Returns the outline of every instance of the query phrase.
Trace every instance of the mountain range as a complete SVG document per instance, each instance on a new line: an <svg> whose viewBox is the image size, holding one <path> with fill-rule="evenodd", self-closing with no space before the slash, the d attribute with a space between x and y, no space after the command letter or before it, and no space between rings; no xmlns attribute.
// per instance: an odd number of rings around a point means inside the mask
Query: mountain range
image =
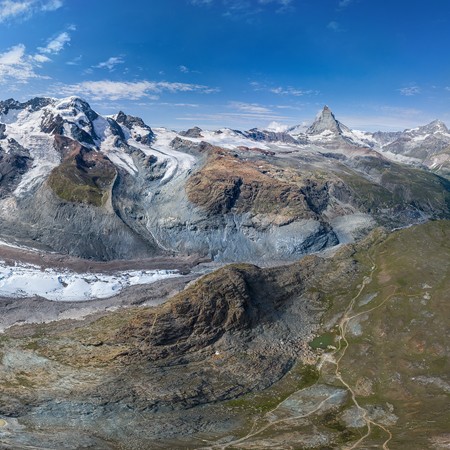
<svg viewBox="0 0 450 450"><path fill-rule="evenodd" d="M111 116L101 116L79 97L61 99L35 98L26 102L0 101L0 446L7 448L94 449L191 448L205 449L318 448L448 448L448 338L449 245L450 225L450 219L449 130L439 120L421 127L394 133L351 131L325 106L308 128L301 125L285 130L201 130L198 126L182 132L148 126L142 119L120 112Z"/></svg>
<svg viewBox="0 0 450 450"><path fill-rule="evenodd" d="M29 246L97 260L128 259L161 255L201 255L220 261L261 261L269 255L274 260L297 259L300 255L350 241L378 224L393 228L422 222L430 218L448 217L450 184L448 177L450 134L443 122L435 121L425 126L396 133L370 133L351 130L337 120L327 106L305 131L296 126L284 132L254 129L247 131L224 129L208 131L195 128L182 132L150 127L141 119L121 112L112 116L103 116L94 111L87 102L77 97L63 99L35 98L23 103L11 99L0 102L0 206L2 213L0 232L4 239Z"/></svg>

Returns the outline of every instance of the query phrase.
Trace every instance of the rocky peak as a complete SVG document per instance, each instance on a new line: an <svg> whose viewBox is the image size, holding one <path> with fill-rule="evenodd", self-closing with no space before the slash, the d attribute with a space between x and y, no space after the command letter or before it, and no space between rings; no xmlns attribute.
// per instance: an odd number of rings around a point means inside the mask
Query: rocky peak
<svg viewBox="0 0 450 450"><path fill-rule="evenodd" d="M329 107L325 105L323 109L317 116L315 120L311 126L307 129L306 133L310 135L315 135L320 134L326 131L329 131L335 134L342 134L342 130L340 122L336 119Z"/></svg>
<svg viewBox="0 0 450 450"><path fill-rule="evenodd" d="M0 101L0 114L7 114L10 109L19 109L21 104L17 101L11 98L3 101Z"/></svg>
<svg viewBox="0 0 450 450"><path fill-rule="evenodd" d="M131 135L136 141L146 145L150 145L154 138L154 134L152 129L140 118L135 116L128 115L121 111L114 117L114 118L117 123L127 128L131 133Z"/></svg>
<svg viewBox="0 0 450 450"><path fill-rule="evenodd" d="M182 131L178 134L184 137L197 138L201 138L203 137L201 133L202 133L203 130L200 128L196 126L196 127L191 128L186 131Z"/></svg>
<svg viewBox="0 0 450 450"><path fill-rule="evenodd" d="M84 114L91 123L99 116L90 106L86 101L80 98L75 96L71 96L57 101L55 105L55 110L62 111L64 116L71 116L69 115L77 116L79 112Z"/></svg>
<svg viewBox="0 0 450 450"><path fill-rule="evenodd" d="M54 99L47 97L36 97L22 104L23 106L27 108L31 111L37 111L53 103Z"/></svg>
<svg viewBox="0 0 450 450"><path fill-rule="evenodd" d="M130 129L134 126L138 126L147 129L151 129L144 122L141 118L133 116L126 114L122 111L119 111L115 118L116 122L125 126Z"/></svg>
<svg viewBox="0 0 450 450"><path fill-rule="evenodd" d="M428 124L419 128L420 131L423 131L427 133L449 133L449 131L445 123L439 120L434 120Z"/></svg>
<svg viewBox="0 0 450 450"><path fill-rule="evenodd" d="M20 110L27 109L33 112L43 108L51 104L53 100L51 98L43 97L36 97L23 103L11 98L4 101L0 101L0 114L7 114L11 110Z"/></svg>

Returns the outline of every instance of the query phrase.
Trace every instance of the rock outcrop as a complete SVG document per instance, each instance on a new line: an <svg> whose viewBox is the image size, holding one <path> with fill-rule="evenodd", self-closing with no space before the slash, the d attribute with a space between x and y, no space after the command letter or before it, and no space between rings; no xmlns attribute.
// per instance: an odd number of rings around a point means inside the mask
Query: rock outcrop
<svg viewBox="0 0 450 450"><path fill-rule="evenodd" d="M0 234L28 242L34 241L56 251L99 260L160 255L198 255L221 261L243 261L259 263L269 257L274 260L294 260L305 254L355 239L378 223L390 227L405 226L432 218L447 217L450 191L447 180L426 171L390 161L374 148L374 137L354 133L338 121L327 106L303 135L253 129L247 132L225 129L212 132L196 128L180 133L162 129L153 130L141 119L121 112L111 117L102 117L80 98L70 97L62 100L38 98L22 103L10 100L0 103L0 207L5 212L0 223ZM436 123L417 133L429 133L437 139L447 133L444 125ZM445 170L445 149L433 156L433 163ZM418 137L411 131L412 141Z"/></svg>

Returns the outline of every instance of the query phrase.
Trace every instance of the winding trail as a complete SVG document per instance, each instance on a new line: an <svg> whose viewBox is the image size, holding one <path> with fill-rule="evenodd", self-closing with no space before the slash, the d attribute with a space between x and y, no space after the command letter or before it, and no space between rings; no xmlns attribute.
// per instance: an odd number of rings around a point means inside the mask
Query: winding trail
<svg viewBox="0 0 450 450"><path fill-rule="evenodd" d="M323 400L311 411L307 413L298 416L288 417L281 419L276 420L265 425L255 431L256 424L259 419L256 419L250 432L242 438L222 444L214 445L210 447L205 447L204 450L215 449L220 450L224 450L234 445L239 444L246 441L251 438L260 434L275 425L282 423L289 422L305 418L311 416L322 409L323 405L332 399L340 395L337 393L329 396ZM306 388L304 388L294 392L288 397L276 406L276 407L265 414L264 417L269 415L276 411L285 401L294 395Z"/></svg>
<svg viewBox="0 0 450 450"><path fill-rule="evenodd" d="M344 312L343 316L339 322L338 326L339 332L339 343L337 348L331 355L326 358L326 362L335 364L335 370L334 375L346 388L349 392L353 403L360 412L362 418L366 424L367 430L365 434L357 441L350 446L346 447L346 450L352 450L356 448L369 437L372 431L372 427L376 427L385 432L388 436L382 445L383 450L389 450L388 444L393 436L389 429L383 425L371 419L367 410L360 405L356 398L356 393L349 384L344 380L340 370L340 363L350 345L346 337L348 329L349 322L356 317L366 314L379 308L394 296L396 292L396 288L379 304L367 310L351 315L350 314L353 310L356 301L365 289L372 281L373 275L377 267L370 255L368 257L372 264L370 275L365 277L357 294L352 299ZM336 359L333 357L339 355Z"/></svg>
<svg viewBox="0 0 450 450"><path fill-rule="evenodd" d="M367 429L365 434L360 437L357 441L343 448L346 450L353 450L357 448L370 436L374 428L378 428L388 436L382 445L382 450L389 450L389 443L393 437L392 432L384 425L370 418L369 413L365 408L360 405L356 397L356 393L347 381L343 377L340 370L340 364L350 344L347 338L348 328L349 322L356 317L369 313L381 307L397 293L397 289L394 285L392 292L385 297L383 301L371 308L358 313L352 314L356 303L365 289L372 281L373 275L377 267L370 254L368 257L372 265L371 270L369 275L364 277L360 287L356 295L351 299L338 324L339 335L338 336L339 343L336 349L331 353L324 353L318 362L317 367L320 372L326 362L335 365L334 375L339 382L348 390L353 404L361 413L361 417L364 421ZM242 443L260 434L275 425L282 423L287 423L308 417L320 411L323 406L338 394L332 394L317 404L315 408L307 413L296 416L280 419L270 422L258 428L258 423L263 419L268 417L282 406L288 399L302 391L310 388L318 383L318 381L311 386L305 387L294 392L280 402L276 407L264 414L264 416L255 419L249 432L241 438L222 444L216 444L210 441L203 440L203 442L210 445L201 449L206 450L225 450L231 447Z"/></svg>

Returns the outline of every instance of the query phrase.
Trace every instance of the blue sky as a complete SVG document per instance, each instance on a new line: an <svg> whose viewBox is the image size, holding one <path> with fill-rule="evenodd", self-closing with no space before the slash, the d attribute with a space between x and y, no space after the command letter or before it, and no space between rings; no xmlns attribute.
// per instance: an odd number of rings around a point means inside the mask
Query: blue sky
<svg viewBox="0 0 450 450"><path fill-rule="evenodd" d="M128 113L141 116L150 125L183 129L196 125L206 128L230 127L244 129L267 126L271 122L290 125L311 121L323 104L328 104L340 120L353 128L373 130L401 129L418 125L440 118L450 125L450 0L128 0L0 0L0 97L24 100L37 95L63 96L78 95L86 99L99 113L112 114L121 109Z"/></svg>

